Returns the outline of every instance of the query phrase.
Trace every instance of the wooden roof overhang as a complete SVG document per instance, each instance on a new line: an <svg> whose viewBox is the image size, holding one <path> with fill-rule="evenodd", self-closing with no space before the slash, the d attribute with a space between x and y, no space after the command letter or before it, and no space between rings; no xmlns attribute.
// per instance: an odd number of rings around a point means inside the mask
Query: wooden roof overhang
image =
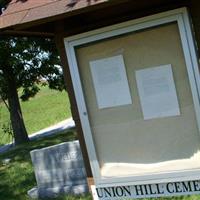
<svg viewBox="0 0 200 200"><path fill-rule="evenodd" d="M143 0L42 0L38 1L34 0L12 0L9 4L7 8L0 17L0 34L25 35L31 35L47 37L54 37L57 32L59 26L63 26L66 35L71 35L82 32L119 22L154 13L183 6L190 6L190 3L194 0L149 0L151 1Z"/></svg>

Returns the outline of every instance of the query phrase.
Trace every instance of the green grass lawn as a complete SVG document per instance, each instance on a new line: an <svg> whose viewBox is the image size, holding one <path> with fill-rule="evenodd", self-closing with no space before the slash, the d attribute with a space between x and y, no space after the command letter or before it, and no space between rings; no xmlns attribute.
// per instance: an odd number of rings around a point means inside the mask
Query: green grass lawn
<svg viewBox="0 0 200 200"><path fill-rule="evenodd" d="M69 100L66 91L61 92L59 91L52 90L45 86L46 87L41 87L41 89L37 95L33 98L32 98L28 101L24 102L20 102L23 114L26 127L29 134L36 132L42 129L55 124L72 116L71 115ZM5 106L1 101L0 103L0 145L10 142L11 138L7 135L3 134L2 127L2 125L8 122L9 116L9 115L8 111Z"/></svg>

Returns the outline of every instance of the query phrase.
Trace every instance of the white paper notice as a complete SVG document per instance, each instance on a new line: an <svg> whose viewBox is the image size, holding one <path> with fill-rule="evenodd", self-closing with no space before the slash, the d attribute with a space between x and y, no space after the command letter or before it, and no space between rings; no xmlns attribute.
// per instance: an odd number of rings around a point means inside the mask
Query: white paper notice
<svg viewBox="0 0 200 200"><path fill-rule="evenodd" d="M173 77L172 68L170 64L168 65L164 65L160 66L136 71L136 77L137 85L139 93L144 119L150 119L164 117L175 116L180 115L180 111L177 97L175 85Z"/></svg>
<svg viewBox="0 0 200 200"><path fill-rule="evenodd" d="M96 95L98 105L99 109L118 106L130 104L132 103L130 92L128 84L124 62L122 54L117 56L109 57L110 58L101 59L93 61L90 62L90 67Z"/></svg>

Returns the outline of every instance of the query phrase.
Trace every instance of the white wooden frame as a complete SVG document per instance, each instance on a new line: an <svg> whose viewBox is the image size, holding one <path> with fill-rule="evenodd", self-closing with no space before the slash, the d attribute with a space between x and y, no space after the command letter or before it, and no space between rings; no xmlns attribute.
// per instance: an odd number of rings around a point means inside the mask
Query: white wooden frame
<svg viewBox="0 0 200 200"><path fill-rule="evenodd" d="M100 167L98 162L94 144L88 116L80 78L79 73L77 61L75 52L75 48L84 44L87 44L91 42L98 41L127 33L136 31L169 23L173 22L177 22L179 29L187 70L191 88L198 126L200 131L200 98L199 94L200 88L200 78L199 74L197 54L195 48L194 41L189 18L188 13L186 8L182 8L173 10L138 19L118 24L81 34L66 38L64 40L71 75L76 98L82 126L88 152L89 156L90 163L96 186L115 186L120 184L127 185L143 184L167 182L174 181L178 181L195 180L200 178L200 169L184 170L176 172L162 173L154 175L137 176L113 178L105 178L101 177L100 171Z"/></svg>

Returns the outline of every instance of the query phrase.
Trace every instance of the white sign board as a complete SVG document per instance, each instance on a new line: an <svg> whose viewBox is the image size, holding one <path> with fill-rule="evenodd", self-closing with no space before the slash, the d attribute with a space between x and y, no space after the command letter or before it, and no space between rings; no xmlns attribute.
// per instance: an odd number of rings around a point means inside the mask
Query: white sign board
<svg viewBox="0 0 200 200"><path fill-rule="evenodd" d="M90 67L96 95L98 106L99 109L113 107L130 104L132 103L131 97L128 84L124 62L122 54L117 56L106 58L93 61L90 62Z"/></svg>
<svg viewBox="0 0 200 200"><path fill-rule="evenodd" d="M174 116L180 115L179 105L178 102L175 85L173 77L172 68L170 64L168 65L164 65L156 67L139 70L136 71L136 78L138 90L144 118L145 120L149 119L165 117Z"/></svg>
<svg viewBox="0 0 200 200"><path fill-rule="evenodd" d="M95 200L110 200L121 199L142 198L149 198L167 196L190 195L188 194L199 194L200 192L200 180L191 180L193 181L172 182L165 183L161 183L141 185L124 185L126 186L121 185L112 187L99 187L91 186L93 198Z"/></svg>

